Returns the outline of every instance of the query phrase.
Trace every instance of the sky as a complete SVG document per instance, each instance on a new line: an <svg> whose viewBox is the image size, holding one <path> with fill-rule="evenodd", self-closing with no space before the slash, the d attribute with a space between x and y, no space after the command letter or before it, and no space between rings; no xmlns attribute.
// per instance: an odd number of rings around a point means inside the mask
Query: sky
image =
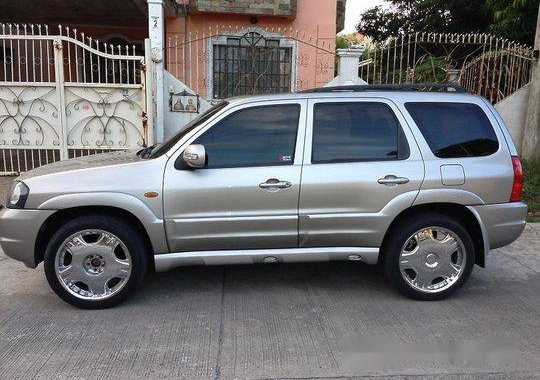
<svg viewBox="0 0 540 380"><path fill-rule="evenodd" d="M345 19L345 30L341 33L348 33L355 32L355 26L358 22L360 14L365 10L384 3L384 0L347 0L346 6Z"/></svg>

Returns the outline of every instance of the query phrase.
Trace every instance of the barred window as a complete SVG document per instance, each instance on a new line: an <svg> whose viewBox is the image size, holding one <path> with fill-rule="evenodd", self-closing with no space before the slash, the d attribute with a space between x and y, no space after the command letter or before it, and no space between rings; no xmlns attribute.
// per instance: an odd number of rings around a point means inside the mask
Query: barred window
<svg viewBox="0 0 540 380"><path fill-rule="evenodd" d="M221 99L241 95L250 95L255 94L289 92L291 88L292 54L292 48L282 46L280 38L266 38L257 32L249 32L240 37L228 37L225 44L214 44L213 49L213 97Z"/></svg>

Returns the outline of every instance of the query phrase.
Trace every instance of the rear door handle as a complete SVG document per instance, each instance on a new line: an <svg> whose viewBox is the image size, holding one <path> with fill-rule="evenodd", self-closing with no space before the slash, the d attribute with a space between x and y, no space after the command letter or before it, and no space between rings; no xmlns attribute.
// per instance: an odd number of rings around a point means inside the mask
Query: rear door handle
<svg viewBox="0 0 540 380"><path fill-rule="evenodd" d="M409 182L409 179L405 177L398 177L394 175L387 175L383 178L379 178L377 182L380 184L386 185L390 185L405 184Z"/></svg>
<svg viewBox="0 0 540 380"><path fill-rule="evenodd" d="M259 184L259 187L265 189L279 189L288 188L292 186L290 182L286 181L282 181L274 178L270 178L272 179L269 179L265 182Z"/></svg>

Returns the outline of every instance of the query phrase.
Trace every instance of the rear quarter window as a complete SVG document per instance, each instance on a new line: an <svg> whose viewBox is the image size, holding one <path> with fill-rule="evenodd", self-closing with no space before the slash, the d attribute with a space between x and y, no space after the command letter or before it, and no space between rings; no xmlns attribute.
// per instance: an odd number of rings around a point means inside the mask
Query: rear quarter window
<svg viewBox="0 0 540 380"><path fill-rule="evenodd" d="M463 103L419 102L409 102L404 105L417 125L435 156L441 158L475 157L491 155L499 149L499 143L492 125L482 109L475 104Z"/></svg>

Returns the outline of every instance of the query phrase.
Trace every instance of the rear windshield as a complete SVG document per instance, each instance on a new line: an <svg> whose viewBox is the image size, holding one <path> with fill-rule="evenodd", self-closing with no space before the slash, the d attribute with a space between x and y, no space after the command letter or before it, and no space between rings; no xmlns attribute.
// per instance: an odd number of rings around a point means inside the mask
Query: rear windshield
<svg viewBox="0 0 540 380"><path fill-rule="evenodd" d="M482 109L475 104L461 103L417 102L411 102L404 105L411 115L427 142L434 155L440 158L472 157L485 156L495 153L499 147L497 137L489 120Z"/></svg>

